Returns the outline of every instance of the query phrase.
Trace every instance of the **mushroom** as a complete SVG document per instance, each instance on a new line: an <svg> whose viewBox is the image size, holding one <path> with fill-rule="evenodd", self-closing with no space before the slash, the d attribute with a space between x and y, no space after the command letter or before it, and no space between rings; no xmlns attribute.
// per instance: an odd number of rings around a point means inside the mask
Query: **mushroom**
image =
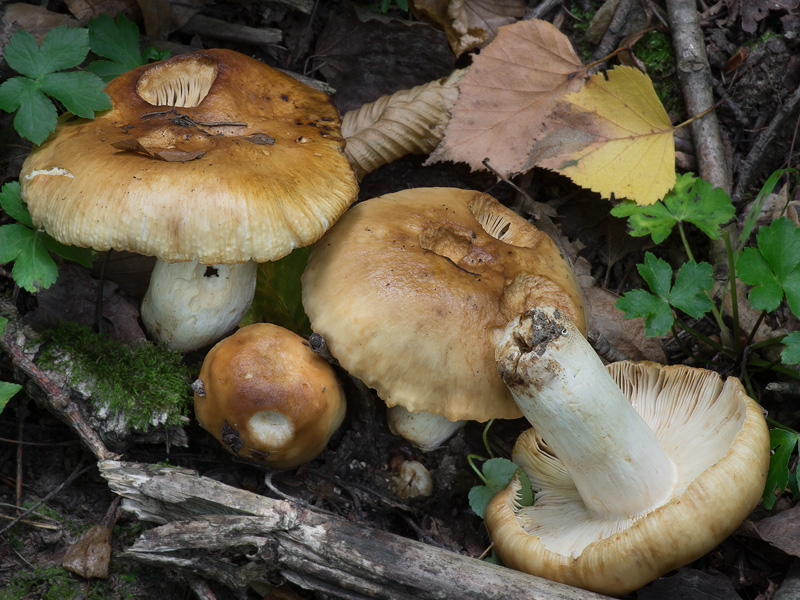
<svg viewBox="0 0 800 600"><path fill-rule="evenodd" d="M346 408L344 395L331 365L313 352L302 337L277 325L259 323L244 327L215 345L206 356L194 388L194 407L198 422L230 452L243 458L281 468L288 468L310 461L320 453L343 420Z"/></svg>
<svg viewBox="0 0 800 600"><path fill-rule="evenodd" d="M465 420L485 421L494 418L517 418L522 415L495 368L494 350L508 321L529 307L543 304L559 306L585 330L583 303L573 273L550 238L490 196L477 191L448 188L417 188L374 198L353 206L313 247L302 280L302 299L314 331L324 336L331 353L347 371L374 389L389 407L390 427L425 450L443 443Z"/></svg>
<svg viewBox="0 0 800 600"><path fill-rule="evenodd" d="M769 434L762 412L735 377L723 382L718 374L704 369L622 361L605 367L578 330L561 310L550 307L531 310L510 322L497 349L497 369L533 428L521 434L511 456L529 476L536 495L533 506L519 506L516 493L520 486L516 480L493 498L484 515L497 554L508 567L605 594L623 595L706 553L731 533L756 506L762 494L770 458Z"/></svg>
<svg viewBox="0 0 800 600"><path fill-rule="evenodd" d="M159 258L142 306L142 317L150 334L174 349L186 351L212 343L231 330L248 308L255 290L256 263L277 260L295 248L314 243L356 198L358 186L344 153L337 110L324 94L250 57L228 50L202 50L137 68L114 79L106 88L114 106L91 121L65 114L52 137L29 154L20 172L21 190L35 224L63 243L102 250L127 250Z"/></svg>

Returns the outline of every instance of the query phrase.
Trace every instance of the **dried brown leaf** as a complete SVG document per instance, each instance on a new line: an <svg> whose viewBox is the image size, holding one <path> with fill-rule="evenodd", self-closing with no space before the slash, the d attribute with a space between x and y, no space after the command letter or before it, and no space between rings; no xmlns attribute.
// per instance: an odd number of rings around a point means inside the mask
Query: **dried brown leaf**
<svg viewBox="0 0 800 600"><path fill-rule="evenodd" d="M110 530L104 525L95 525L84 533L78 541L67 549L62 564L64 568L85 578L107 578L111 552L110 540L111 534Z"/></svg>
<svg viewBox="0 0 800 600"><path fill-rule="evenodd" d="M465 162L474 170L483 170L483 159L489 156L491 166L505 177L524 169L531 146L541 133L543 123L561 97L580 88L583 82L584 68L566 36L551 24L541 20L529 20L501 27L495 40L483 50L459 84L459 98L452 111L452 118L446 129L443 141L430 157L428 163L444 161Z"/></svg>
<svg viewBox="0 0 800 600"><path fill-rule="evenodd" d="M499 27L512 23L525 13L525 3L520 0L412 0L408 5L415 16L434 22L443 29L453 52L458 55L477 47L481 47L492 40L496 35Z"/></svg>
<svg viewBox="0 0 800 600"><path fill-rule="evenodd" d="M144 145L137 139L129 138L110 144L115 148L140 154L156 159L163 160L169 162L185 162L201 158L206 153L203 151L184 151L172 149L156 148L149 147Z"/></svg>
<svg viewBox="0 0 800 600"><path fill-rule="evenodd" d="M450 118L450 111L458 96L457 84L466 70L457 70L448 77L383 97L356 110L346 113L342 120L341 132L346 141L345 152L359 180L366 174L402 156L413 153L426 154L431 152L441 140L444 130Z"/></svg>

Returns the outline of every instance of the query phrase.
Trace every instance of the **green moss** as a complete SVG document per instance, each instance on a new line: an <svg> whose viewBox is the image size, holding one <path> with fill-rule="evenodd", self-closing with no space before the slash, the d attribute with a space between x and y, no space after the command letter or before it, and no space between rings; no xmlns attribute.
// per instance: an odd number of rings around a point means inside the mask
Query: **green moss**
<svg viewBox="0 0 800 600"><path fill-rule="evenodd" d="M58 354L59 350L69 353L69 365L72 370L72 385L87 379L96 382L91 397L97 407L108 405L113 413L122 413L133 429L147 429L153 415L167 413L166 426L179 425L187 411L192 395L190 384L192 374L183 362L181 354L147 342L136 348L131 348L106 336L92 332L88 327L64 321L57 328L46 333L46 345L39 362L43 366L64 372L64 366Z"/></svg>
<svg viewBox="0 0 800 600"><path fill-rule="evenodd" d="M576 33L574 37L574 47L576 52L584 63L590 62L595 47L585 39L585 33L595 15L600 4L598 0L593 0L590 4L590 10L584 10L577 4L573 2L570 7L569 13L576 19L573 23L572 26Z"/></svg>
<svg viewBox="0 0 800 600"><path fill-rule="evenodd" d="M634 53L644 64L648 74L653 82L655 90L658 96L668 113L683 115L685 111L682 98L677 85L677 80L674 76L676 59L669 36L661 32L653 31L642 37L633 48Z"/></svg>
<svg viewBox="0 0 800 600"><path fill-rule="evenodd" d="M119 598L134 599L133 591L136 578L136 574L120 575L119 584L112 592L110 581L95 579L88 581L68 572L58 565L45 568L38 567L32 571L22 571L14 575L5 589L0 590L0 600L29 600L33 598L40 600L103 600L113 596Z"/></svg>

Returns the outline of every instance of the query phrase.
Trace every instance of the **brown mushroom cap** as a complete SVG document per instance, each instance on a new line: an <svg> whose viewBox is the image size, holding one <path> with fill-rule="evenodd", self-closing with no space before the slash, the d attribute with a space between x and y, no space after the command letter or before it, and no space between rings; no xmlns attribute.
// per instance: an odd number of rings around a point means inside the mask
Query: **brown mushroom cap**
<svg viewBox="0 0 800 600"><path fill-rule="evenodd" d="M275 260L318 239L357 196L357 183L343 152L339 114L326 95L250 57L228 50L203 50L140 67L115 78L106 88L114 107L90 120L67 115L61 119L54 134L26 158L20 177L22 192L35 224L63 243L103 250L112 248L156 256L166 262L198 260L202 265Z"/></svg>
<svg viewBox="0 0 800 600"><path fill-rule="evenodd" d="M512 456L529 476L537 496L532 507L520 507L515 500L518 482L493 497L485 516L495 549L505 566L605 594L623 595L703 555L732 533L760 501L769 464L769 433L759 406L747 396L739 380L730 377L724 383L715 372L681 366L663 367L654 363L633 363L625 361L608 365L609 372L654 433L677 469L678 479L672 496L667 502L645 514L621 519L597 519L586 509L567 470L533 428L521 434Z"/></svg>
<svg viewBox="0 0 800 600"><path fill-rule="evenodd" d="M417 188L375 198L353 206L313 248L303 277L303 304L314 330L323 335L331 351L345 369L368 385L390 406L400 405L411 411L428 411L453 420L465 419L516 418L522 415L495 368L494 348L509 320L530 306L548 304L560 307L585 332L584 306L573 273L550 238L487 194L469 190L446 188Z"/></svg>
<svg viewBox="0 0 800 600"><path fill-rule="evenodd" d="M200 372L201 393L196 390L194 398L195 413L200 424L233 453L243 458L283 468L294 466L310 461L320 453L343 420L346 408L344 395L331 366L311 349L302 337L276 325L260 323L241 328L234 334L216 344L207 354Z"/></svg>

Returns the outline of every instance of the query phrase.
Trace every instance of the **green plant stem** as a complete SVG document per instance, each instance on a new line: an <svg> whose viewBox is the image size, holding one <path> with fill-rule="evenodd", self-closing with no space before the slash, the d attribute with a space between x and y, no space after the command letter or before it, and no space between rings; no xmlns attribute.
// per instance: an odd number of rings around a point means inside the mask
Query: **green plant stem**
<svg viewBox="0 0 800 600"><path fill-rule="evenodd" d="M711 302L711 312L721 333L725 334L728 330L725 324L713 298L709 290L705 290L705 293ZM689 260L696 263L695 259L691 250L682 222L678 220L677 224L681 239Z"/></svg>
<svg viewBox="0 0 800 600"><path fill-rule="evenodd" d="M760 326L764 319L767 313L764 309L760 314L755 324L751 330L745 343L745 347L750 346L754 338L756 332ZM763 342L758 343L763 345Z"/></svg>
<svg viewBox="0 0 800 600"><path fill-rule="evenodd" d="M785 430L800 436L800 431L798 431L793 428L783 424L779 422L767 415L765 415L765 419L768 423L776 428Z"/></svg>
<svg viewBox="0 0 800 600"><path fill-rule="evenodd" d="M738 295L735 277L735 265L736 263L730 238L729 231L722 229L728 264L728 281L730 286L731 308L733 323L733 336L734 352L738 358L742 351L740 339L741 334L738 313ZM723 289L723 299L725 291Z"/></svg>
<svg viewBox="0 0 800 600"><path fill-rule="evenodd" d="M673 338L678 345L680 349L684 354L686 356L698 362L710 365L715 365L716 363L714 361L704 358L693 353L690 348L683 343L678 336L678 333L676 329L674 323L672 327L672 332Z"/></svg>
<svg viewBox="0 0 800 600"><path fill-rule="evenodd" d="M470 454L466 457L470 466L477 475L484 485L490 485L487 479L479 468L475 465L474 460L480 460L484 461L489 460L484 457L474 454Z"/></svg>
<svg viewBox="0 0 800 600"><path fill-rule="evenodd" d="M483 430L482 435L482 439L485 447L490 458L494 458L494 454L492 451L488 441L488 433L489 429L493 423L495 419L490 419L486 424Z"/></svg>
<svg viewBox="0 0 800 600"><path fill-rule="evenodd" d="M704 334L690 326L676 317L675 324L681 328L719 352L728 353L723 345L713 340Z"/></svg>

